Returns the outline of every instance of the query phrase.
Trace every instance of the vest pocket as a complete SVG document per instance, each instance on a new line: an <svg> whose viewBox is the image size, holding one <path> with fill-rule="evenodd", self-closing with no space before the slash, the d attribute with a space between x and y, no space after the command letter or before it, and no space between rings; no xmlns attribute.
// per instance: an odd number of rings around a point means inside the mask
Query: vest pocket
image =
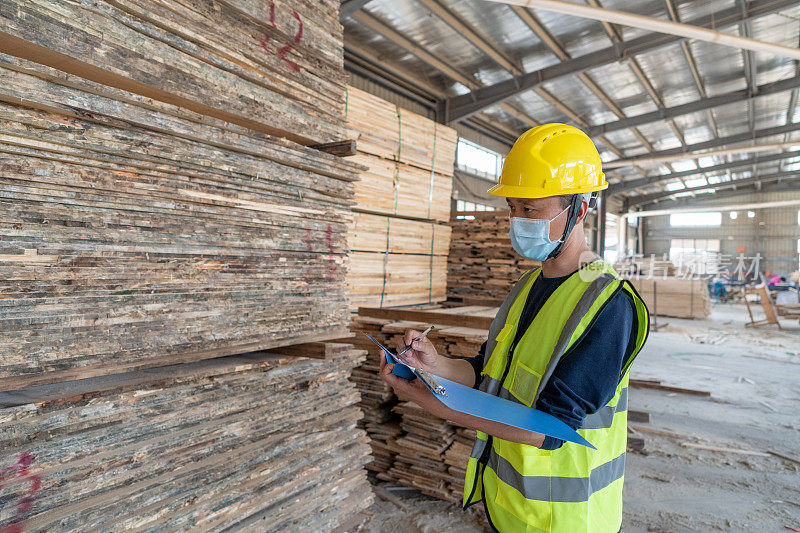
<svg viewBox="0 0 800 533"><path fill-rule="evenodd" d="M536 372L525 364L520 362L516 362L513 375L513 380L511 384L510 391L514 396L524 404L530 407L532 404L539 384L541 379L541 374Z"/></svg>
<svg viewBox="0 0 800 533"><path fill-rule="evenodd" d="M501 483L495 496L495 503L527 526L527 527L518 531L551 531L552 513L552 506L549 480L551 472L550 467L551 456L547 455L528 454L523 452L521 458L521 462L515 465L515 469L521 467L520 476L515 475L516 483L523 482L524 486L513 489L504 487ZM526 498L523 492L527 493L530 499ZM526 481L522 481L524 476L528 477Z"/></svg>

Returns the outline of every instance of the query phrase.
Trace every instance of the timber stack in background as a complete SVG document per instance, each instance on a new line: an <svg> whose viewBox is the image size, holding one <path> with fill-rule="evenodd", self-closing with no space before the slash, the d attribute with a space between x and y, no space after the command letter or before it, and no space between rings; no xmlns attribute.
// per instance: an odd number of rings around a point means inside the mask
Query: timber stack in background
<svg viewBox="0 0 800 533"><path fill-rule="evenodd" d="M507 211L458 212L451 217L450 224L453 230L448 258L447 287L447 299L467 305L500 305L517 279L527 270L538 267L542 263L524 258L515 252L509 241L510 222Z"/></svg>
<svg viewBox="0 0 800 533"><path fill-rule="evenodd" d="M5 161L0 204L0 389L26 401L2 409L0 470L15 472L22 504L5 505L0 525L34 524L71 530L122 524L151 529L161 507L176 524L198 523L204 508L216 528L268 516L272 524L332 528L371 504L371 488L357 471L367 452L356 426L355 389L344 377L361 362L358 351L323 363L281 358L252 364L211 358L268 350L288 356L327 356L316 342L347 336L349 318L346 280L347 242L359 165L323 152L325 146L347 138L339 3L295 0L277 5L238 0L172 4L158 0L123 2L78 0L50 9L46 3L7 1L0 10L0 109ZM324 452L326 471L339 481L346 501L333 506L315 458ZM107 388L130 372L148 376L131 388ZM101 391L74 392L87 379L102 380ZM274 461L287 469L269 487ZM267 455L241 437L250 434L271 453ZM101 478L104 495L88 491Z"/></svg>
<svg viewBox="0 0 800 533"><path fill-rule="evenodd" d="M356 203L354 210L358 212L351 228L349 286L351 307L368 306L392 306L439 302L446 299L446 264L451 230L447 223L450 217L450 205L457 134L454 130L353 87L347 87L347 124L357 139L358 153L351 160L367 168L356 185Z"/></svg>
<svg viewBox="0 0 800 533"><path fill-rule="evenodd" d="M665 257L652 257L627 258L614 264L614 269L623 277L629 280L639 293L650 310L651 314L678 318L697 319L707 318L711 313L711 299L708 287L707 276L698 277L690 268L679 268Z"/></svg>

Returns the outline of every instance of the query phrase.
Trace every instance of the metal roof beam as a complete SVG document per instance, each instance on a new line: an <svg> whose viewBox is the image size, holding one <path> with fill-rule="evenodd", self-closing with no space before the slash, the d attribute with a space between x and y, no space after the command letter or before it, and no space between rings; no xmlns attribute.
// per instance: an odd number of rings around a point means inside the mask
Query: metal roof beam
<svg viewBox="0 0 800 533"><path fill-rule="evenodd" d="M519 75L524 72L520 64L514 59L498 47L494 45L491 41L459 16L445 6L438 0L417 0L474 46L488 56L504 69L515 75Z"/></svg>
<svg viewBox="0 0 800 533"><path fill-rule="evenodd" d="M715 139L682 147L662 150L653 152L640 156L630 158L624 161L626 166L637 164L648 159L663 157L682 154L690 154L696 158L705 157L705 153L693 154L693 152L719 147L730 144L760 139L761 138L782 134L787 132L800 130L800 123L793 123L787 125L779 126L757 130ZM604 165L612 165L617 161L609 161L604 163ZM608 168L614 168L613 165Z"/></svg>
<svg viewBox="0 0 800 533"><path fill-rule="evenodd" d="M730 92L711 97L707 97L683 104L604 124L591 127L587 132L592 136L669 119L725 105L736 103L740 104L744 101L751 100L758 97L775 94L795 89L800 87L800 77L796 76L791 78L757 87L753 93L748 89L744 89Z"/></svg>
<svg viewBox="0 0 800 533"><path fill-rule="evenodd" d="M736 161L731 161L716 165L672 173L653 176L641 179L631 180L621 182L610 185L606 192L610 195L625 193L631 190L641 187L697 175L706 174L723 171L728 171L731 169L776 161L781 161L792 158L800 158L800 151L795 151L791 152L784 152L763 156L756 156Z"/></svg>
<svg viewBox="0 0 800 533"><path fill-rule="evenodd" d="M638 196L631 197L627 200L630 206L644 205L660 199L683 193L700 191L711 188L716 190L755 184L758 182L764 183L783 180L787 178L791 180L800 180L800 174L797 172L779 172L775 173L748 178L698 186L671 191L667 191Z"/></svg>
<svg viewBox="0 0 800 533"><path fill-rule="evenodd" d="M377 18L370 14L365 12L357 12L352 15L358 21L388 40L405 49L452 79L462 84L471 89L475 89L481 86L474 78L452 66L447 63L426 50L424 46L419 45L384 23Z"/></svg>
<svg viewBox="0 0 800 533"><path fill-rule="evenodd" d="M351 16L362 8L372 0L342 0L340 7L339 18L340 21L347 16Z"/></svg>
<svg viewBox="0 0 800 533"><path fill-rule="evenodd" d="M740 189L731 190L688 198L682 198L671 200L665 200L659 203L663 206L666 201L671 204L660 209L677 209L687 207L705 207L713 211L715 204L708 205L706 201L711 201L715 202L723 198L733 197L745 195L751 195L756 189L757 183L751 187L746 185ZM766 192L796 191L798 187L798 182L800 178L791 178L777 182L764 185L756 192Z"/></svg>
<svg viewBox="0 0 800 533"><path fill-rule="evenodd" d="M390 41L416 56L421 60L452 79L473 90L482 86L480 82L468 74L440 59L419 45L367 12L357 12L352 16L357 20ZM503 103L499 106L512 116L529 125L538 125L537 121L508 103ZM446 117L442 117L444 122L449 122ZM447 109L446 105L442 108Z"/></svg>
<svg viewBox="0 0 800 533"><path fill-rule="evenodd" d="M450 98L447 121L462 120L482 110L535 87L545 82L594 68L625 60L630 57L682 41L682 37L660 34L650 34L628 41L623 41L611 47L558 63L554 65L482 88L473 90L469 93ZM689 24L702 27L721 27L742 22L742 15L739 7L730 7L705 16L690 20ZM748 21L780 11L796 5L796 0L754 0L749 3Z"/></svg>
<svg viewBox="0 0 800 533"><path fill-rule="evenodd" d="M800 60L800 49L721 32L711 29L669 21L637 14L570 2L562 0L487 0L495 3L510 4L531 8L535 8L596 21L603 21L654 32L662 33L742 49L770 53L777 56Z"/></svg>

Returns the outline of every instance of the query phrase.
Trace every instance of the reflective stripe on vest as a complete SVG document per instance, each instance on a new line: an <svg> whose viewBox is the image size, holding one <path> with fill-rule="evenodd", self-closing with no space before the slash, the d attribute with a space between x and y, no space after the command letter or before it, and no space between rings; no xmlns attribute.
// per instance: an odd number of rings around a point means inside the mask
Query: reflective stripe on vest
<svg viewBox="0 0 800 533"><path fill-rule="evenodd" d="M527 476L520 473L504 458L491 449L487 467L492 469L503 482L517 489L526 499L553 502L578 502L587 501L593 493L603 489L615 481L623 477L625 465L625 452L611 460L591 470L589 477Z"/></svg>

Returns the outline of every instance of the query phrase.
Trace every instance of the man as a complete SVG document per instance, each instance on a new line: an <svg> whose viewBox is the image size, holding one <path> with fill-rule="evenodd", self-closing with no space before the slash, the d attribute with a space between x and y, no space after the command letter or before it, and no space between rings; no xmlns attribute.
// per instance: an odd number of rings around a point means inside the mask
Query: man
<svg viewBox="0 0 800 533"><path fill-rule="evenodd" d="M595 144L581 131L565 124L546 124L525 132L516 142L505 160L498 184L489 190L489 194L507 197L511 220L510 240L515 250L523 256L542 261L542 267L522 274L496 315L480 355L471 359L450 359L439 356L429 339L417 340L419 332L407 331L403 341L412 348L401 358L408 364L500 397L550 413L571 426L595 446L597 450L460 413L443 406L418 380L408 381L391 374L392 366L383 361L381 374L401 398L411 400L435 415L477 430L477 440L468 463L463 504L465 508L482 500L494 532L617 532L621 529L623 479L627 433L627 399L628 369L646 340L649 323L648 310L631 285L621 280L609 265L588 250L582 224L597 192L607 187Z"/></svg>

